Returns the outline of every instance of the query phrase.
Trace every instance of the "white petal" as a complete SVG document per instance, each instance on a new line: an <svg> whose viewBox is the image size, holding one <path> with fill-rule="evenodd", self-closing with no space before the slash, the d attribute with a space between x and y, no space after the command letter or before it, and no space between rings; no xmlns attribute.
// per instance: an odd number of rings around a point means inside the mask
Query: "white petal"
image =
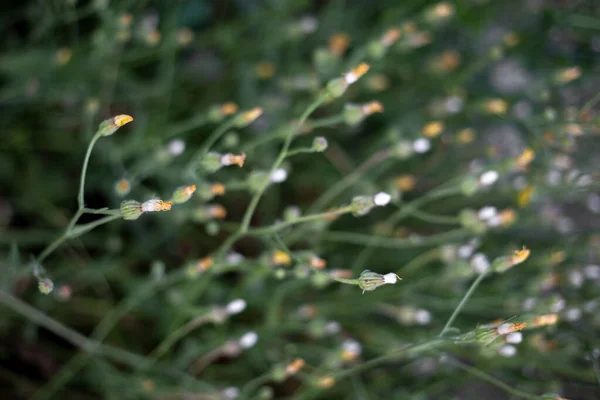
<svg viewBox="0 0 600 400"><path fill-rule="evenodd" d="M391 200L391 195L387 193L384 192L380 192L375 195L373 199L374 203L378 206L384 206L388 204Z"/></svg>
<svg viewBox="0 0 600 400"><path fill-rule="evenodd" d="M396 274L394 273L388 273L383 276L384 280L384 283L389 284L394 284L397 282L398 278Z"/></svg>
<svg viewBox="0 0 600 400"><path fill-rule="evenodd" d="M241 347L247 349L253 347L256 343L258 339L258 335L254 331L250 331L242 336L239 340L239 343Z"/></svg>

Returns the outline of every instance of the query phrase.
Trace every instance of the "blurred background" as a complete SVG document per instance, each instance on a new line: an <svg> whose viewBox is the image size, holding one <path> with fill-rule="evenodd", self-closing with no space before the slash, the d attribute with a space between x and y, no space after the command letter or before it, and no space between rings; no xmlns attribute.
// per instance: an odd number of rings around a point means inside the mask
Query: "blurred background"
<svg viewBox="0 0 600 400"><path fill-rule="evenodd" d="M161 1L59 0L25 1L3 0L0 10L0 387L3 399L272 399L600 399L600 140L600 3L594 0L461 0L440 2L419 0L169 0ZM122 201L168 200L177 188L196 185L191 199L164 212L147 212L135 221L121 218ZM84 206L107 215L83 214L77 222L80 178L87 149L102 121L125 113L135 120L95 142L85 177ZM364 270L379 274L375 289L358 280ZM346 92L313 104L335 84ZM355 82L349 74L363 62L371 68ZM402 281L383 285L387 273L398 274Z"/></svg>

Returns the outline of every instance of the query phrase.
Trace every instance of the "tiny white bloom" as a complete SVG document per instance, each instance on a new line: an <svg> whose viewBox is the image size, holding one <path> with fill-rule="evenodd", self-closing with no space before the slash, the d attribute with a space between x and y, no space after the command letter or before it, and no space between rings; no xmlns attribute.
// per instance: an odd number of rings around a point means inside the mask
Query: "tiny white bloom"
<svg viewBox="0 0 600 400"><path fill-rule="evenodd" d="M355 83L358 79L358 77L353 72L349 72L344 75L344 79L347 84L351 84Z"/></svg>
<svg viewBox="0 0 600 400"><path fill-rule="evenodd" d="M580 288L583 285L584 281L584 276L582 272L578 270L573 270L569 272L568 277L569 280L572 286L576 288Z"/></svg>
<svg viewBox="0 0 600 400"><path fill-rule="evenodd" d="M527 311L532 310L536 303L536 298L532 297L528 297L530 298L525 299L522 304L523 310Z"/></svg>
<svg viewBox="0 0 600 400"><path fill-rule="evenodd" d="M380 192L375 195L373 199L374 203L378 206L384 206L388 204L391 200L391 195L387 193L384 192Z"/></svg>
<svg viewBox="0 0 600 400"><path fill-rule="evenodd" d="M232 252L226 255L225 261L229 264L233 265L237 265L241 263L244 259L244 258L241 254L234 252Z"/></svg>
<svg viewBox="0 0 600 400"><path fill-rule="evenodd" d="M490 266L490 263L487 257L482 253L476 253L472 258L470 262L471 267L476 273L481 274L485 273L489 270Z"/></svg>
<svg viewBox="0 0 600 400"><path fill-rule="evenodd" d="M282 168L277 168L271 175L271 182L275 183L279 183L284 182L287 178L288 174L286 170Z"/></svg>
<svg viewBox="0 0 600 400"><path fill-rule="evenodd" d="M493 218L497 215L497 211L496 207L490 206L486 206L482 208L481 208L478 213L478 218L481 220L489 220Z"/></svg>
<svg viewBox="0 0 600 400"><path fill-rule="evenodd" d="M256 343L258 339L258 336L256 332L252 331L250 331L243 335L239 340L239 344L242 348L247 349L253 347Z"/></svg>
<svg viewBox="0 0 600 400"><path fill-rule="evenodd" d="M246 301L242 299L235 299L230 302L226 305L226 309L227 313L231 315L240 313L245 310L246 306Z"/></svg>
<svg viewBox="0 0 600 400"><path fill-rule="evenodd" d="M347 339L342 343L342 347L344 351L352 354L361 354L362 350L362 348L361 344L357 341L353 339Z"/></svg>
<svg viewBox="0 0 600 400"><path fill-rule="evenodd" d="M465 244L465 245L460 246L457 251L457 253L459 257L464 259L469 257L473 254L474 248L474 247L469 244Z"/></svg>
<svg viewBox="0 0 600 400"><path fill-rule="evenodd" d="M383 276L385 285L386 284L395 284L399 278L398 277L395 273L388 273Z"/></svg>
<svg viewBox="0 0 600 400"><path fill-rule="evenodd" d="M170 141L168 145L168 149L169 153L173 156L177 156L181 155L184 151L186 146L184 140L180 139L175 139L171 141Z"/></svg>
<svg viewBox="0 0 600 400"><path fill-rule="evenodd" d="M509 344L508 344L501 346L498 351L501 356L505 357L512 357L516 355L517 351L516 347Z"/></svg>
<svg viewBox="0 0 600 400"><path fill-rule="evenodd" d="M417 153L423 153L427 152L431 148L431 144L429 140L425 138L419 138L413 142L413 150Z"/></svg>
<svg viewBox="0 0 600 400"><path fill-rule="evenodd" d="M559 298L552 304L550 308L551 312L556 313L560 312L561 311L565 308L566 304L566 302L564 299L560 298Z"/></svg>
<svg viewBox="0 0 600 400"><path fill-rule="evenodd" d="M505 339L507 343L514 344L518 344L522 342L522 333L520 332L515 332L508 334Z"/></svg>
<svg viewBox="0 0 600 400"><path fill-rule="evenodd" d="M576 321L580 319L582 315L582 311L578 308L573 307L566 310L565 315L566 319L570 321Z"/></svg>
<svg viewBox="0 0 600 400"><path fill-rule="evenodd" d="M584 274L586 278L594 280L600 278L600 266L596 265L588 265L584 267Z"/></svg>
<svg viewBox="0 0 600 400"><path fill-rule="evenodd" d="M432 317L430 312L424 309L420 309L415 312L414 316L414 320L417 324L422 325L428 325L431 321Z"/></svg>
<svg viewBox="0 0 600 400"><path fill-rule="evenodd" d="M331 335L334 335L340 332L341 330L341 325L336 321L330 321L326 323L325 328L325 332Z"/></svg>
<svg viewBox="0 0 600 400"><path fill-rule="evenodd" d="M489 170L491 171L487 171L481 175L479 180L480 180L481 185L485 186L489 186L495 183L499 177L499 176L498 172L494 170Z"/></svg>
<svg viewBox="0 0 600 400"><path fill-rule="evenodd" d="M225 399L229 400L233 400L239 397L240 393L240 391L237 387L231 386L224 389L223 389L221 393Z"/></svg>
<svg viewBox="0 0 600 400"><path fill-rule="evenodd" d="M505 323L497 327L497 333L500 335L506 335L510 333L514 330L514 328L513 324L509 323Z"/></svg>
<svg viewBox="0 0 600 400"><path fill-rule="evenodd" d="M304 33L311 33L315 31L318 27L318 19L312 16L305 16L300 20L300 24L301 28Z"/></svg>

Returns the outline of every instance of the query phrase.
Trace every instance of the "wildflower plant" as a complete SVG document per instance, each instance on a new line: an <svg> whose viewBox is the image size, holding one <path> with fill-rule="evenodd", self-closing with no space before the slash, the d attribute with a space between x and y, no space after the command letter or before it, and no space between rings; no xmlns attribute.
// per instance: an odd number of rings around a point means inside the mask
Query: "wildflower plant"
<svg viewBox="0 0 600 400"><path fill-rule="evenodd" d="M2 308L0 386L9 398L173 398L256 399L283 398L386 398L493 397L536 399L597 398L600 366L599 331L600 239L597 232L599 208L597 161L600 122L598 8L594 2L477 1L373 2L136 2L131 0L16 4L3 16L0 63L3 140L0 153L0 302Z"/></svg>

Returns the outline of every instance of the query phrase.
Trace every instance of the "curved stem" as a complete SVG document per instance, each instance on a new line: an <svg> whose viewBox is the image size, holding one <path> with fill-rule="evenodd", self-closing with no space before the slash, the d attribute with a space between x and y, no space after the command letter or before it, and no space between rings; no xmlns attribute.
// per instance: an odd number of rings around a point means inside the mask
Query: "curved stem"
<svg viewBox="0 0 600 400"><path fill-rule="evenodd" d="M98 132L93 137L88 146L84 160L81 174L79 191L78 196L78 205L79 209L84 208L84 189L87 170L88 165L92 150L96 142L101 136Z"/></svg>
<svg viewBox="0 0 600 400"><path fill-rule="evenodd" d="M487 275L487 273L481 273L473 283L460 302L446 323L444 327L438 336L443 336L447 332L458 315L476 289L483 280Z"/></svg>

